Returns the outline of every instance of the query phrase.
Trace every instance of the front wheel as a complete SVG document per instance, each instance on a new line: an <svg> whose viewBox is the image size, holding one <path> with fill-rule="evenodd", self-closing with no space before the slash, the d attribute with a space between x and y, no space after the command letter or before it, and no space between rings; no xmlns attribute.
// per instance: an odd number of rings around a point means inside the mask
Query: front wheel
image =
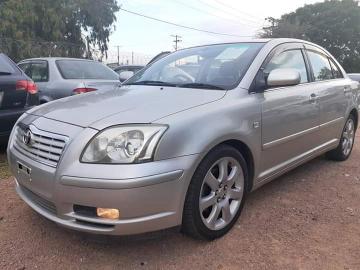
<svg viewBox="0 0 360 270"><path fill-rule="evenodd" d="M353 148L355 137L355 131L356 133L355 127L356 127L355 123L355 119L353 115L350 115L346 123L341 136L340 142L337 148L327 153L327 157L332 160L340 161L344 161L348 159L351 154Z"/></svg>
<svg viewBox="0 0 360 270"><path fill-rule="evenodd" d="M182 227L183 232L195 238L211 240L222 236L228 232L233 226L240 215L245 200L247 179L248 175L246 163L242 155L236 149L223 144L208 154L198 167L193 177L188 190L184 207Z"/></svg>

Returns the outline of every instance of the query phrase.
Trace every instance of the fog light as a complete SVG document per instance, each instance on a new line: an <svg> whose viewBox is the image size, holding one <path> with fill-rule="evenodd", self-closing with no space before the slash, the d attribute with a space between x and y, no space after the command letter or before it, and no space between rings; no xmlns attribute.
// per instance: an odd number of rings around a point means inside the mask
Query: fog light
<svg viewBox="0 0 360 270"><path fill-rule="evenodd" d="M97 208L96 211L98 217L109 219L119 219L120 215L119 210L117 209L101 208Z"/></svg>

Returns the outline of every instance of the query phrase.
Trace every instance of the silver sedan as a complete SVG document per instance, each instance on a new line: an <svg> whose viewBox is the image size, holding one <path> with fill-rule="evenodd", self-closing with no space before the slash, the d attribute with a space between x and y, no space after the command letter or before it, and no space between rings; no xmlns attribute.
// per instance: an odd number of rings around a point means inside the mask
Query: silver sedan
<svg viewBox="0 0 360 270"><path fill-rule="evenodd" d="M47 57L45 58L36 58L23 60L17 65L38 85L39 98L41 104L65 97L100 90L116 89L120 84L119 75L108 67L101 63L93 60L72 58Z"/></svg>
<svg viewBox="0 0 360 270"><path fill-rule="evenodd" d="M350 79L336 60L323 48L305 41L288 39L250 40L244 42L203 46L180 50L165 57L142 70L129 80L118 90L91 93L67 98L30 110L20 118L13 130L8 148L8 157L12 172L16 180L16 189L20 197L37 212L60 225L77 230L103 234L134 234L180 226L183 232L195 238L214 239L222 236L230 230L240 215L247 194L289 170L324 153L331 159L343 162L350 156L358 123L358 84Z"/></svg>

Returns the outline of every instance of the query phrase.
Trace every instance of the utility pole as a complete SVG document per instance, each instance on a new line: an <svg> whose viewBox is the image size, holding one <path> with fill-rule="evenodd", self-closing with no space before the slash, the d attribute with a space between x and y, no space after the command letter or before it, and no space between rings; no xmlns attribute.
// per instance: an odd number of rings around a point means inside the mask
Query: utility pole
<svg viewBox="0 0 360 270"><path fill-rule="evenodd" d="M132 66L134 63L134 52L132 52Z"/></svg>
<svg viewBox="0 0 360 270"><path fill-rule="evenodd" d="M86 37L87 49L87 59L91 59L91 55L90 44L89 37Z"/></svg>
<svg viewBox="0 0 360 270"><path fill-rule="evenodd" d="M118 45L114 47L118 48L117 49L117 62L119 66L120 64L120 50L119 50L121 46Z"/></svg>
<svg viewBox="0 0 360 270"><path fill-rule="evenodd" d="M175 51L179 50L178 49L178 44L183 41L179 38L183 38L181 36L177 35L170 35L176 39L173 41L175 44L174 49L175 47Z"/></svg>

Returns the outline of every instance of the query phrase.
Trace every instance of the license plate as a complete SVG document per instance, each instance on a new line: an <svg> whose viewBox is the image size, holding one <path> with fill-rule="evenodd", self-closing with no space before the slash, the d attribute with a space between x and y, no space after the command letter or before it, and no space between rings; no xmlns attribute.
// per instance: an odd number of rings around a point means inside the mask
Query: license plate
<svg viewBox="0 0 360 270"><path fill-rule="evenodd" d="M31 175L31 168L30 168L23 164L19 162L17 162L18 167L18 171L21 172L26 175L29 176Z"/></svg>

